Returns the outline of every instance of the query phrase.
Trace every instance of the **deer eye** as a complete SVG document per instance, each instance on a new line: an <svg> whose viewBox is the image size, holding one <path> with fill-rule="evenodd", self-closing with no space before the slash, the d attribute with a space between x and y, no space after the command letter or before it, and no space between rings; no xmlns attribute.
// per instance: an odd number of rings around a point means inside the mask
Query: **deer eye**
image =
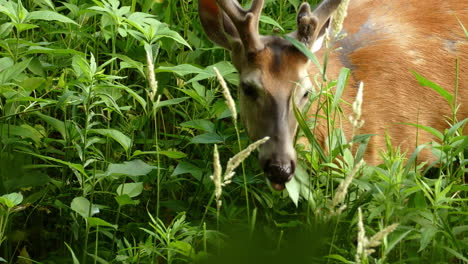
<svg viewBox="0 0 468 264"><path fill-rule="evenodd" d="M253 86L249 84L245 83L242 83L241 86L241 90L243 93L243 94L252 99L256 99L258 97L258 93L257 89Z"/></svg>
<svg viewBox="0 0 468 264"><path fill-rule="evenodd" d="M304 93L302 98L304 99L308 98L310 90L309 92L307 89Z"/></svg>

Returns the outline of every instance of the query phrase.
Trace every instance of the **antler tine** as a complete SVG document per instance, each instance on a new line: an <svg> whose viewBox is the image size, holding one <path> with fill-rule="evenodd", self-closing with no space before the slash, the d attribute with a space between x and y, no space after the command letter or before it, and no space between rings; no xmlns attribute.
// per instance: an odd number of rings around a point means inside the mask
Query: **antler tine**
<svg viewBox="0 0 468 264"><path fill-rule="evenodd" d="M259 50L263 49L264 46L260 38L260 35L258 31L259 20L264 3L264 0L254 0L250 9L246 10L241 7L237 0L217 0L217 2L220 7L227 15L231 19L239 33L240 39L244 47L247 52L255 52Z"/></svg>

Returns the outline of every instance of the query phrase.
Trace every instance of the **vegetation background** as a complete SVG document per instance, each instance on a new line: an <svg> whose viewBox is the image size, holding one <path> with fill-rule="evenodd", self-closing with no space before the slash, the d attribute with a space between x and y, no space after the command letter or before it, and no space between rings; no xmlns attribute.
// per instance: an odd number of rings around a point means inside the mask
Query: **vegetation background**
<svg viewBox="0 0 468 264"><path fill-rule="evenodd" d="M338 128L330 132L328 155L314 145L309 152L298 146L302 164L288 190L280 193L269 190L254 157L245 160L230 183L226 182L220 195L215 196L215 185L212 180L214 144L219 152L221 167L249 144L241 125L232 118L212 67L220 71L235 94L238 77L227 52L209 42L203 32L198 17L196 0L76 0L62 1L40 0L0 0L0 195L0 262L11 263L364 263L468 263L468 211L467 158L468 136L461 133L468 120L450 120L454 127L441 132L423 126L442 141L434 147L442 162L440 166L415 164L415 154L408 158L389 142L388 150L382 153L384 163L376 168L360 162L368 135L357 135L348 143ZM260 32L281 34L293 30L299 0L266 0ZM311 101L325 95L332 104L330 117L339 112L339 98L331 87L344 87L347 74L346 69L339 80L318 84L322 89L320 95L311 95ZM297 112L301 127L306 133L314 123ZM357 152L351 151L350 142L360 145ZM436 89L444 97L453 98L443 90ZM432 85L421 77L420 82L428 87Z"/></svg>

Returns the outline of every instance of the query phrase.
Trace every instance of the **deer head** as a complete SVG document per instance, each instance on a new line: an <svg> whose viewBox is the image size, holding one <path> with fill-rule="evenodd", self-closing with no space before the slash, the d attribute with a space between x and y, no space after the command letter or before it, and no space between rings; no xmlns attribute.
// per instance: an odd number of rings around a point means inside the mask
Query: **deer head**
<svg viewBox="0 0 468 264"><path fill-rule="evenodd" d="M308 75L309 60L291 44L283 38L276 36L263 36L259 34L258 26L264 0L253 0L250 9L245 9L235 0L199 0L199 13L202 24L207 35L212 41L230 51L233 63L239 73L240 78L239 97L240 113L250 139L255 140L268 136L270 140L260 147L259 152L260 163L273 188L279 190L284 189L286 183L293 177L296 166L296 153L294 147L294 138L298 126L292 108L293 103L302 108L306 102L312 85ZM297 17L297 29L289 35L304 43L313 53L321 47L324 33L333 12L342 0L324 0L313 12L308 4L304 3L300 6Z"/></svg>

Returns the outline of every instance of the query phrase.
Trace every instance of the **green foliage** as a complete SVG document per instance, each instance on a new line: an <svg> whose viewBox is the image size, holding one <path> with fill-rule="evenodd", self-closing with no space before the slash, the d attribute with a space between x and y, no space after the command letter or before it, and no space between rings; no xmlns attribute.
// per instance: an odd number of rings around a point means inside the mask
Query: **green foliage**
<svg viewBox="0 0 468 264"><path fill-rule="evenodd" d="M300 159L296 175L283 193L271 192L254 157L243 162L230 183L222 187L221 205L213 203L215 187L209 176L213 174L213 144L217 144L222 164L246 147L249 143L242 127L232 121L213 70L215 66L234 90L238 82L238 76L225 51L210 44L202 31L196 10L196 1L110 0L79 0L64 1L0 0L0 262L13 263L259 263L351 263L356 259L358 230L358 207L362 210L364 227L368 238L394 223L399 223L397 229L386 236L367 259L368 263L464 263L468 252L468 189L466 185L468 137L462 133L468 120L449 119L452 127L443 132L420 124L408 124L432 133L440 143L425 142L409 158L391 145L382 155L384 163L376 168L360 163L370 135L344 135L341 129L331 129L326 147L318 144L313 134L314 120L309 119L295 106L295 112L301 132L311 143L310 148L297 147ZM287 33L295 27L295 13L301 1L266 1L260 31L269 35L274 28ZM344 91L350 72L344 68L337 79L318 84L321 91L309 97L311 101L326 102L330 127L336 127L332 119L340 113L341 95ZM456 96L414 72L419 82L447 100L453 111L457 110ZM440 164L415 164L417 154L431 144ZM326 63L320 62L298 42L289 39L320 68L325 78ZM349 175L351 179L348 185L342 184Z"/></svg>

